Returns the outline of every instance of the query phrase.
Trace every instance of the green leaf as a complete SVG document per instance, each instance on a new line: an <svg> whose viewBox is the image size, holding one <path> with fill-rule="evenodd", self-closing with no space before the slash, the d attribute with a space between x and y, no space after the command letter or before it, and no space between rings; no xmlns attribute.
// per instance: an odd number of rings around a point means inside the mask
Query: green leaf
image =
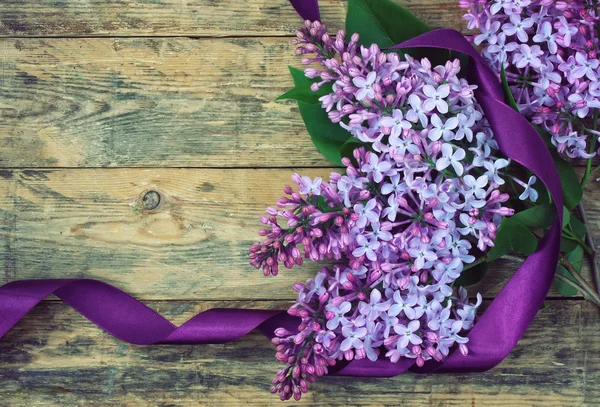
<svg viewBox="0 0 600 407"><path fill-rule="evenodd" d="M563 237L561 241L560 251L564 253L569 253L573 251L578 245L578 243L570 239Z"/></svg>
<svg viewBox="0 0 600 407"><path fill-rule="evenodd" d="M505 71L504 66L502 66L501 71L501 80L505 98L506 102L515 110L518 112L520 112L519 108L510 90L510 88L508 84Z"/></svg>
<svg viewBox="0 0 600 407"><path fill-rule="evenodd" d="M563 229L565 229L570 222L571 220L571 216L570 212L567 208L563 206Z"/></svg>
<svg viewBox="0 0 600 407"><path fill-rule="evenodd" d="M302 70L289 66L288 68L292 76L295 86L295 87L277 98L276 100L283 100L288 99L300 101L311 104L320 104L319 98L333 92L331 83L325 84L317 91L312 91L311 86L314 83L319 82L319 80L307 78Z"/></svg>
<svg viewBox="0 0 600 407"><path fill-rule="evenodd" d="M320 211L324 213L337 212L341 209L340 208L334 207L333 208L329 206L327 201L323 196L319 195L320 196L316 196L316 206Z"/></svg>
<svg viewBox="0 0 600 407"><path fill-rule="evenodd" d="M581 201L583 194L579 179L572 166L555 153L553 153L554 162L559 173L561 184L563 190L564 204L568 210L574 209Z"/></svg>
<svg viewBox="0 0 600 407"><path fill-rule="evenodd" d="M580 220L574 216L571 216L569 224L570 228L576 236L583 240L585 239L586 231L586 227L584 223Z"/></svg>
<svg viewBox="0 0 600 407"><path fill-rule="evenodd" d="M368 47L373 44L377 44L382 49L388 48L422 34L431 30L425 23L409 11L390 0L349 0L346 21L346 28L347 36L357 32L360 36L359 44ZM415 48L411 49L394 50L400 53L407 53L416 58L428 57L433 65L444 64L450 57L450 52L437 49Z"/></svg>
<svg viewBox="0 0 600 407"><path fill-rule="evenodd" d="M306 103L298 100L299 109L308 131L313 140L318 139L333 141L340 143L338 150L346 141L352 137L351 133L342 127L341 127L339 123L333 123L329 118L326 111L319 105Z"/></svg>
<svg viewBox="0 0 600 407"><path fill-rule="evenodd" d="M370 145L359 140L353 137L352 137L343 144L341 148L340 154L342 157L346 157L356 164L355 161L356 161L353 155L353 151L361 147L365 147L370 150Z"/></svg>
<svg viewBox="0 0 600 407"><path fill-rule="evenodd" d="M483 262L471 268L464 270L461 274L455 281L453 285L459 287L467 287L475 284L482 280L489 268L489 263Z"/></svg>
<svg viewBox="0 0 600 407"><path fill-rule="evenodd" d="M353 136L338 124L330 121L325 110L318 105L310 104L301 101L297 101L300 112L312 141L316 148L330 161L337 165L342 165L340 152L342 147L346 140Z"/></svg>
<svg viewBox="0 0 600 407"><path fill-rule="evenodd" d="M548 204L543 204L527 209L512 216L511 219L517 221L530 228L542 228L544 229L550 227L554 223L556 216L556 211L554 205Z"/></svg>
<svg viewBox="0 0 600 407"><path fill-rule="evenodd" d="M340 151L344 143L352 137L350 133L340 126L339 123L332 123L319 101L319 97L332 92L332 84L327 84L320 88L318 92L313 92L310 87L317 80L308 78L305 76L303 71L292 67L288 67L294 81L295 87L278 98L277 100L288 99L292 99L297 101L302 118L313 143L318 150L329 160L335 164L342 166Z"/></svg>
<svg viewBox="0 0 600 407"><path fill-rule="evenodd" d="M426 24L406 9L389 0L349 0L346 21L346 32L350 35L357 32L360 36L359 44L369 47L372 44L376 44L381 48L387 48L422 34L431 30Z"/></svg>
<svg viewBox="0 0 600 407"><path fill-rule="evenodd" d="M551 142L551 136L547 131L536 125L533 125L551 153L556 167L559 173L561 184L563 191L564 204L568 210L571 210L577 206L583 197L583 191L581 188L579 178L571 165L559 156ZM542 191L536 188L540 194L540 198L545 195Z"/></svg>
<svg viewBox="0 0 600 407"><path fill-rule="evenodd" d="M578 294L578 290L573 287L567 283L561 280L555 279L554 284L556 288L561 295L568 296L575 296ZM556 273L573 281L574 279L569 271L563 266L559 264Z"/></svg>
<svg viewBox="0 0 600 407"><path fill-rule="evenodd" d="M581 272L584 258L584 250L581 245L575 244L575 248L567 254L566 258L577 272ZM554 282L556 288L562 295L569 296L574 296L578 294L578 290L563 281L555 279ZM569 270L562 265L560 263L557 268L557 274L561 275L566 278L576 283L577 281Z"/></svg>
<svg viewBox="0 0 600 407"><path fill-rule="evenodd" d="M584 250L582 246L581 245L577 245L575 249L571 252L567 254L567 259L572 266L579 272L581 271L583 264L584 254Z"/></svg>
<svg viewBox="0 0 600 407"><path fill-rule="evenodd" d="M494 242L495 246L488 252L488 262L491 262L511 252L521 253L527 255L533 253L537 247L537 238L526 226L511 218L504 218L501 224Z"/></svg>
<svg viewBox="0 0 600 407"><path fill-rule="evenodd" d="M301 70L292 67L288 67L294 81L295 88L282 95L279 99L284 98L297 100L300 112L314 145L327 159L338 165L342 165L341 161L340 150L342 146L348 139L352 137L348 131L341 127L339 123L332 123L328 116L326 111L322 108L318 100L320 96L331 92L331 84L328 88L324 86L318 92L314 92L310 89L310 85L316 80L307 78Z"/></svg>

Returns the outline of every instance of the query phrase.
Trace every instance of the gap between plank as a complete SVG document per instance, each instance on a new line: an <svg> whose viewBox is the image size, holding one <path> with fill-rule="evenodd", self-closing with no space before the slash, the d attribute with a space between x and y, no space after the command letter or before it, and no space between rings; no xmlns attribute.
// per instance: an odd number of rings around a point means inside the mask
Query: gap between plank
<svg viewBox="0 0 600 407"><path fill-rule="evenodd" d="M11 35L0 35L0 39L183 39L200 40L223 39L251 39L274 38L295 38L292 32L291 34L273 35L208 35L204 36L200 35L183 35L179 34L169 35L154 35L150 34L146 35L105 35L101 34L97 35L21 35L17 36Z"/></svg>

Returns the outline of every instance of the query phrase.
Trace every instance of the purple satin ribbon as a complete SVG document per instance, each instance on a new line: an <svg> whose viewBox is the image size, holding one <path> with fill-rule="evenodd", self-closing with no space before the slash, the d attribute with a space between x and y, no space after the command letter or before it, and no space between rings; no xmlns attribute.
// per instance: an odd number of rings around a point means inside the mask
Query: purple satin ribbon
<svg viewBox="0 0 600 407"><path fill-rule="evenodd" d="M459 32L448 29L437 29L398 45L392 48L432 47L457 51L472 57L469 73L471 83L477 84L476 97L482 106L494 132L501 152L530 170L546 185L557 209L558 217L545 237L540 241L537 251L528 257L497 296L469 333L469 353L466 357L455 351L442 363L427 362L421 369L409 359L401 359L397 364L385 359L374 362L364 359L347 363L339 362L329 374L356 376L392 377L408 370L419 373L436 372L474 372L487 370L495 366L505 358L523 335L542 304L550 288L558 261L561 237L563 199L559 176L549 152L534 128L518 113L504 103L502 88L495 74L489 69L473 47ZM214 309L203 312L178 327L126 293L108 284L96 280L75 279L71 280L25 280L13 282L0 287L0 337L4 336L22 317L47 296L54 294L108 333L126 342L143 345L160 344L191 344L224 343L239 339L255 329L272 339L274 329L280 326L296 331L299 320L283 311L231 309ZM319 20L317 0L289 0L303 19Z"/></svg>

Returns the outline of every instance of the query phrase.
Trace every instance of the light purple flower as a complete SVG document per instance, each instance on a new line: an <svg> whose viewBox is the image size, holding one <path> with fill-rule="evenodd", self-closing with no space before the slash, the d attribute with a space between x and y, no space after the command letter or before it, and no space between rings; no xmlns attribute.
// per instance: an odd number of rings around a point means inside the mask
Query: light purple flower
<svg viewBox="0 0 600 407"><path fill-rule="evenodd" d="M558 33L563 37L562 43L563 41L564 46L569 47L571 44L571 37L577 33L577 28L569 24L564 16L560 16L558 19L559 25Z"/></svg>
<svg viewBox="0 0 600 407"><path fill-rule="evenodd" d="M423 104L423 110L427 112L437 109L439 113L444 114L448 112L448 104L445 99L449 96L450 90L449 85L445 84L444 85L440 85L437 89L430 85L423 85L423 92L426 98Z"/></svg>
<svg viewBox="0 0 600 407"><path fill-rule="evenodd" d="M530 18L526 18L522 20L520 14L510 14L510 23L504 24L502 28L503 32L507 35L516 35L520 41L524 42L528 42L528 35L526 30L530 28L534 25L534 21Z"/></svg>
<svg viewBox="0 0 600 407"><path fill-rule="evenodd" d="M391 129L390 137L398 138L404 129L409 129L413 126L407 121L404 118L402 111L396 108L393 112L391 117L387 116L382 118L380 123L384 127Z"/></svg>
<svg viewBox="0 0 600 407"><path fill-rule="evenodd" d="M420 317L416 315L416 313L413 307L417 304L417 297L414 295L408 296L408 298L403 298L399 291L395 291L393 295L393 299L394 303L390 307L388 313L387 313L389 317L395 317L403 313L407 318L411 320Z"/></svg>
<svg viewBox="0 0 600 407"><path fill-rule="evenodd" d="M364 100L373 99L375 95L375 92L373 88L373 84L375 83L377 76L376 72L370 72L366 78L360 77L355 77L353 80L354 85L359 89L356 92L356 98L359 100Z"/></svg>
<svg viewBox="0 0 600 407"><path fill-rule="evenodd" d="M401 324L394 326L394 331L398 334L399 338L398 345L396 346L403 348L407 347L410 342L414 345L418 345L423 342L420 336L414 333L420 328L420 322L415 320L408 322L408 327Z"/></svg>
<svg viewBox="0 0 600 407"><path fill-rule="evenodd" d="M506 34L500 33L495 44L490 44L484 51L491 54L498 54L496 58L496 62L503 64L508 60L507 55L510 52L512 52L520 46L516 42L512 42L506 43Z"/></svg>
<svg viewBox="0 0 600 407"><path fill-rule="evenodd" d="M499 159L494 162L485 161L483 166L487 170L485 174L488 179L492 180L495 184L499 185L503 185L505 183L504 179L500 176L499 171L509 165L508 161L504 159Z"/></svg>
<svg viewBox="0 0 600 407"><path fill-rule="evenodd" d="M377 261L377 255L376 250L380 247L380 243L378 242L377 238L368 239L363 235L357 235L356 242L358 246L357 248L353 250L352 255L358 257L365 255L369 260L373 261Z"/></svg>
<svg viewBox="0 0 600 407"><path fill-rule="evenodd" d="M533 37L533 41L537 43L545 42L551 54L556 54L558 49L556 42L556 33L553 33L552 25L549 21L545 21L540 27L537 34Z"/></svg>
<svg viewBox="0 0 600 407"><path fill-rule="evenodd" d="M349 323L342 328L342 334L346 339L341 343L340 347L340 351L344 352L352 348L357 349L363 349L364 344L362 339L367 335L367 329L359 324L353 323Z"/></svg>
<svg viewBox="0 0 600 407"><path fill-rule="evenodd" d="M419 122L423 128L427 127L428 118L424 109L422 101L419 96L413 93L408 97L408 101L411 107L411 108L406 115L406 119L414 123Z"/></svg>
<svg viewBox="0 0 600 407"><path fill-rule="evenodd" d="M497 39L496 33L502 24L498 21L492 22L492 20L488 20L484 27L480 27L481 33L475 37L474 42L476 45L480 45L482 42L486 41L492 44L496 43Z"/></svg>
<svg viewBox="0 0 600 407"><path fill-rule="evenodd" d="M442 157L437 160L436 164L436 168L438 171L442 171L451 165L456 173L459 177L463 174L464 170L461 161L465 158L466 154L462 148L458 148L455 152L451 144L445 143L441 147Z"/></svg>
<svg viewBox="0 0 600 407"><path fill-rule="evenodd" d="M359 218L355 224L360 228L364 228L368 221L371 222L379 222L379 214L375 210L378 202L374 199L370 199L365 205L359 203L354 205L354 212L358 214Z"/></svg>
<svg viewBox="0 0 600 407"><path fill-rule="evenodd" d="M376 289L371 291L369 303L364 302L360 302L358 306L359 312L366 317L367 321L373 321L380 316L381 313L387 311L390 307L390 301L386 301L382 302L382 296L380 291Z"/></svg>
<svg viewBox="0 0 600 407"><path fill-rule="evenodd" d="M398 213L399 208L399 204L396 198L396 195L393 194L388 197L388 206L384 209L382 213L382 217L387 217L389 221L395 221Z"/></svg>
<svg viewBox="0 0 600 407"><path fill-rule="evenodd" d="M408 249L408 253L414 258L414 266L413 266L415 270L420 270L424 268L430 262L437 260L437 256L430 248L428 244L421 244L415 248Z"/></svg>
<svg viewBox="0 0 600 407"><path fill-rule="evenodd" d="M326 325L329 330L333 330L337 328L345 319L345 315L351 310L351 303L346 301L338 306L331 305L331 304L327 305L326 309L335 315L332 319L328 320Z"/></svg>
<svg viewBox="0 0 600 407"><path fill-rule="evenodd" d="M458 117L450 117L444 123L436 113L431 116L431 124L435 127L429 131L428 136L431 140L436 141L442 138L446 141L454 140L455 134L451 131L458 127L459 121Z"/></svg>
<svg viewBox="0 0 600 407"><path fill-rule="evenodd" d="M301 183L298 185L300 193L304 194L308 194L310 193L314 195L320 195L320 187L322 183L322 179L319 177L315 178L314 181L310 178L304 175L301 179Z"/></svg>
<svg viewBox="0 0 600 407"><path fill-rule="evenodd" d="M537 182L537 178L535 176L531 176L525 186L525 190L523 192L519 197L520 200L524 200L529 199L533 202L536 202L538 198L538 193L533 187L533 185Z"/></svg>
<svg viewBox="0 0 600 407"><path fill-rule="evenodd" d="M517 68L524 68L528 66L535 68L539 68L542 64L540 57L544 53L538 45L530 46L526 44L521 44L520 48L513 54L513 62Z"/></svg>
<svg viewBox="0 0 600 407"><path fill-rule="evenodd" d="M376 154L370 154L369 156L368 163L364 164L361 169L364 171L369 172L373 174L373 178L375 182L380 182L383 180L383 176L387 174L393 166L389 161L381 160L381 162Z"/></svg>
<svg viewBox="0 0 600 407"><path fill-rule="evenodd" d="M369 232L365 232L365 235L371 239L373 239L385 241L390 241L393 237L391 233L387 231L383 230L381 230L381 226L379 222L373 222L371 225L371 229L373 229Z"/></svg>

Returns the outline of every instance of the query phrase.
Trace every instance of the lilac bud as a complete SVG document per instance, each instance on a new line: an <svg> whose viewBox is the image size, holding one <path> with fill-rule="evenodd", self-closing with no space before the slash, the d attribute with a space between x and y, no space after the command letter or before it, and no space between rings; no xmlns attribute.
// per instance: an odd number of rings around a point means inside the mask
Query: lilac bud
<svg viewBox="0 0 600 407"><path fill-rule="evenodd" d="M369 199L370 195L370 192L367 190L361 190L359 194L359 199L364 200Z"/></svg>
<svg viewBox="0 0 600 407"><path fill-rule="evenodd" d="M389 336L389 337L384 339L384 345L389 348L394 346L398 338L396 335L392 335L394 336Z"/></svg>
<svg viewBox="0 0 600 407"><path fill-rule="evenodd" d="M432 155L436 155L437 154L441 151L442 143L443 142L437 141L433 143L431 148L432 154Z"/></svg>
<svg viewBox="0 0 600 407"><path fill-rule="evenodd" d="M423 367L425 362L425 361L422 356L418 356L420 357L417 357L416 362L417 366L419 367Z"/></svg>
<svg viewBox="0 0 600 407"><path fill-rule="evenodd" d="M274 332L276 336L281 337L288 336L292 334L293 333L284 328L277 328Z"/></svg>

